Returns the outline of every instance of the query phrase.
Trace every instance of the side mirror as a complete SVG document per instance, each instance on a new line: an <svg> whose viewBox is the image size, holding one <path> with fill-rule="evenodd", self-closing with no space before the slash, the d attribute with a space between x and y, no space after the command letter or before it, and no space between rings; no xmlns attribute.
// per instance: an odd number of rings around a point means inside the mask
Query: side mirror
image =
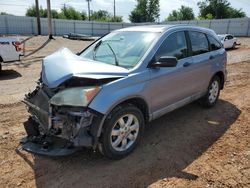
<svg viewBox="0 0 250 188"><path fill-rule="evenodd" d="M151 67L155 68L156 67L174 67L176 66L178 61L176 57L170 56L164 56L160 57L158 61L151 64Z"/></svg>

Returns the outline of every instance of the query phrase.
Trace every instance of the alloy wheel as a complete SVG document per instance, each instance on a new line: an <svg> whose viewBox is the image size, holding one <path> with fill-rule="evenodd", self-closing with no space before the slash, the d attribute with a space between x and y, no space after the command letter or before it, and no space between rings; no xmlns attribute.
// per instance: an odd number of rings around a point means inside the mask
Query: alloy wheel
<svg viewBox="0 0 250 188"><path fill-rule="evenodd" d="M126 114L118 119L113 126L110 137L111 145L115 151L124 151L131 147L136 140L137 136L138 138L139 128L139 122L136 116L132 114Z"/></svg>
<svg viewBox="0 0 250 188"><path fill-rule="evenodd" d="M211 85L209 89L209 94L208 98L210 103L214 103L216 100L218 96L219 92L219 84L217 80L214 80Z"/></svg>

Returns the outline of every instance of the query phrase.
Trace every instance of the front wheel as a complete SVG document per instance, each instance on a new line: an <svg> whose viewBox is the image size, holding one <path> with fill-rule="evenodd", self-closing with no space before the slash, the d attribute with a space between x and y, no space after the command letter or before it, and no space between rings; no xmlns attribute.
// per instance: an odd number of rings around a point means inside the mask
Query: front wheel
<svg viewBox="0 0 250 188"><path fill-rule="evenodd" d="M143 134L144 128L144 118L142 113L136 106L129 104L128 105L116 107L109 115L106 120L103 126L103 129L99 145L99 149L101 153L105 156L109 158L116 159L120 159L130 154L134 150Z"/></svg>
<svg viewBox="0 0 250 188"><path fill-rule="evenodd" d="M216 103L219 97L220 91L220 78L218 76L214 76L210 82L206 95L204 96L200 99L200 104L204 107L209 107L207 108L214 106Z"/></svg>

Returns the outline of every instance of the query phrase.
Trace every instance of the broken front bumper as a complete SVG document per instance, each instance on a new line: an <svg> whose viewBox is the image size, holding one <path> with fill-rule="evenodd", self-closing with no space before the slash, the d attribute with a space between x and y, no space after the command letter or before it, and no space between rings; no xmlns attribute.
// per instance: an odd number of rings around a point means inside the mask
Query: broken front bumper
<svg viewBox="0 0 250 188"><path fill-rule="evenodd" d="M26 137L21 140L22 148L23 149L26 151L37 154L41 155L52 156L63 156L70 155L74 153L80 149L81 148L72 147L65 145L64 147L63 145L61 146L49 145L49 146L43 143L40 143L32 141L29 137Z"/></svg>
<svg viewBox="0 0 250 188"><path fill-rule="evenodd" d="M38 89L38 90L26 97L23 102L27 105L27 107L32 119L28 120L24 125L25 129L27 133L28 137L21 142L25 150L38 154L55 156L68 155L75 152L77 150L82 147L91 147L96 148L98 141L97 134L98 130L103 118L103 115L97 112L86 107L59 106L51 105L49 103L49 96L43 89Z"/></svg>

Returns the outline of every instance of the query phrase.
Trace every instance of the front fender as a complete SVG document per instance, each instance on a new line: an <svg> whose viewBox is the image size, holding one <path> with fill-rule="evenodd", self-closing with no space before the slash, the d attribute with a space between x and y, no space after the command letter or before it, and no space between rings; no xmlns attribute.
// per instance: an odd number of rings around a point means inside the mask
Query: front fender
<svg viewBox="0 0 250 188"><path fill-rule="evenodd" d="M100 137L103 125L107 116L116 106L125 101L129 99L136 98L140 98L142 99L148 103L147 105L150 106L150 103L147 102L151 100L150 99L150 94L146 92L150 91L146 89L149 81L150 76L148 70L142 72L133 74L123 78L116 80L105 85L104 84L102 88L100 91L94 98L88 106L90 108L102 114L103 114L102 120L100 121L98 126L96 127L96 131L94 135L95 137L94 142L94 146L95 148L99 140L96 138ZM149 110L150 112L150 107Z"/></svg>
<svg viewBox="0 0 250 188"><path fill-rule="evenodd" d="M150 72L146 71L138 74L134 74L118 80L114 81L103 86L101 90L89 105L89 108L91 108L103 114L107 114L116 106L122 102L129 99L134 98L141 98L146 102L150 101L150 97L149 93L146 92L147 85L149 80L149 73Z"/></svg>

